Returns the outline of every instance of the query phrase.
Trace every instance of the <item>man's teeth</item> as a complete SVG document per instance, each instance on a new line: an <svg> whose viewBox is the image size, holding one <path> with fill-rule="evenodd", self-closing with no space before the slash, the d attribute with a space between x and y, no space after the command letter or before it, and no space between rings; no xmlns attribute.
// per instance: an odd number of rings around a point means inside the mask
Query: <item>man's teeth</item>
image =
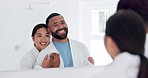
<svg viewBox="0 0 148 78"><path fill-rule="evenodd" d="M60 30L59 33L64 33L65 31L64 30Z"/></svg>

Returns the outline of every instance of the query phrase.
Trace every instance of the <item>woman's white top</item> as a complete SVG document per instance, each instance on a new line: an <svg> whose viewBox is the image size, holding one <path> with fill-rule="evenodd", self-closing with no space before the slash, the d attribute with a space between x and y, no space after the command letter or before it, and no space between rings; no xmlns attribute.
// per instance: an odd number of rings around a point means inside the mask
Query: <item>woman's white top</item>
<svg viewBox="0 0 148 78"><path fill-rule="evenodd" d="M125 53L121 53L116 56L114 60L110 65L106 66L104 70L100 73L95 73L97 74L92 77L93 78L137 78L138 73L139 69L140 61L140 57L138 55L134 55L127 53L129 52L123 52Z"/></svg>
<svg viewBox="0 0 148 78"><path fill-rule="evenodd" d="M29 69L34 69L36 65L37 59L39 52L36 48L35 46L23 55L20 61L20 69L26 69L24 70Z"/></svg>

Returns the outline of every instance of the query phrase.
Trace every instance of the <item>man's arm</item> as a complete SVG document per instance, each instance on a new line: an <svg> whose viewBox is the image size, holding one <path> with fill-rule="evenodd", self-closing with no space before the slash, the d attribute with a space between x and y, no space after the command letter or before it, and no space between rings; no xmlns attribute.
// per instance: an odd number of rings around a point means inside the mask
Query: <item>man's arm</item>
<svg viewBox="0 0 148 78"><path fill-rule="evenodd" d="M94 65L94 63L95 63L93 58L92 57L88 57L88 61Z"/></svg>

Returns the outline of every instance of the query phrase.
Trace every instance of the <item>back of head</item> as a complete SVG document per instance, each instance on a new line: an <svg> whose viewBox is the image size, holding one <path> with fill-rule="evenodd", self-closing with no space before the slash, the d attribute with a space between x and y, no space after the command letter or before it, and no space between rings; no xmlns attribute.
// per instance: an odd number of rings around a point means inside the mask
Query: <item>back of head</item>
<svg viewBox="0 0 148 78"><path fill-rule="evenodd" d="M140 15L141 15L141 16L146 24L148 24L148 1L146 0L119 0L117 7L117 10L126 9L130 9L136 12Z"/></svg>
<svg viewBox="0 0 148 78"><path fill-rule="evenodd" d="M131 10L121 10L119 11L109 18L109 19L106 24L106 29L105 34L111 37L116 43L119 48L120 48L121 52L129 52L141 54L143 55L144 54L144 50L145 38L146 34L144 26L144 23L141 17L135 12Z"/></svg>
<svg viewBox="0 0 148 78"><path fill-rule="evenodd" d="M53 13L49 15L46 19L46 23L47 27L48 25L49 20L53 17L61 15L58 13Z"/></svg>
<svg viewBox="0 0 148 78"><path fill-rule="evenodd" d="M119 10L119 11L109 18L109 20L107 21L105 34L111 37L115 42L121 51L122 52L128 52L135 55L139 55L140 57L141 63L140 61L139 70L138 77L136 78L147 78L148 76L148 61L146 57L144 55L144 48L146 32L144 27L144 23L140 15L135 12L131 10Z"/></svg>

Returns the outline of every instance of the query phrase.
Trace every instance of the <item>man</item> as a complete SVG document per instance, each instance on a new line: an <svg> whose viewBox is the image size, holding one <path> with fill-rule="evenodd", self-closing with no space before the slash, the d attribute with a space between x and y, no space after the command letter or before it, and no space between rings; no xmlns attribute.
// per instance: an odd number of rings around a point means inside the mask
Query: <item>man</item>
<svg viewBox="0 0 148 78"><path fill-rule="evenodd" d="M39 55L38 57L37 64L41 65L43 66L41 67L47 68L51 68L50 64L47 63L49 63L48 60L46 64L45 65L45 66L42 64L43 60L45 64L45 61L50 59L46 56L49 55L49 54L54 52L54 53L58 54L57 57L55 55L55 58L57 58L59 55L60 57L60 62L59 59L55 59L56 60L58 61L52 64L55 64L52 66L61 67L74 67L87 66L91 66L94 62L92 58L88 56L90 55L89 54L88 50L85 45L77 41L69 39L67 36L68 32L68 28L63 16L57 13L52 13L52 14L48 16L46 20L46 24L48 27L49 33L50 31L52 35L52 39L51 44L50 43L48 47L43 50L42 51Z"/></svg>
<svg viewBox="0 0 148 78"><path fill-rule="evenodd" d="M146 31L148 33L148 1L146 0L120 0L118 3L117 7L117 11L123 9L130 9L138 13L143 19L145 23ZM148 34L147 34L146 38L145 49L145 55L148 59Z"/></svg>

